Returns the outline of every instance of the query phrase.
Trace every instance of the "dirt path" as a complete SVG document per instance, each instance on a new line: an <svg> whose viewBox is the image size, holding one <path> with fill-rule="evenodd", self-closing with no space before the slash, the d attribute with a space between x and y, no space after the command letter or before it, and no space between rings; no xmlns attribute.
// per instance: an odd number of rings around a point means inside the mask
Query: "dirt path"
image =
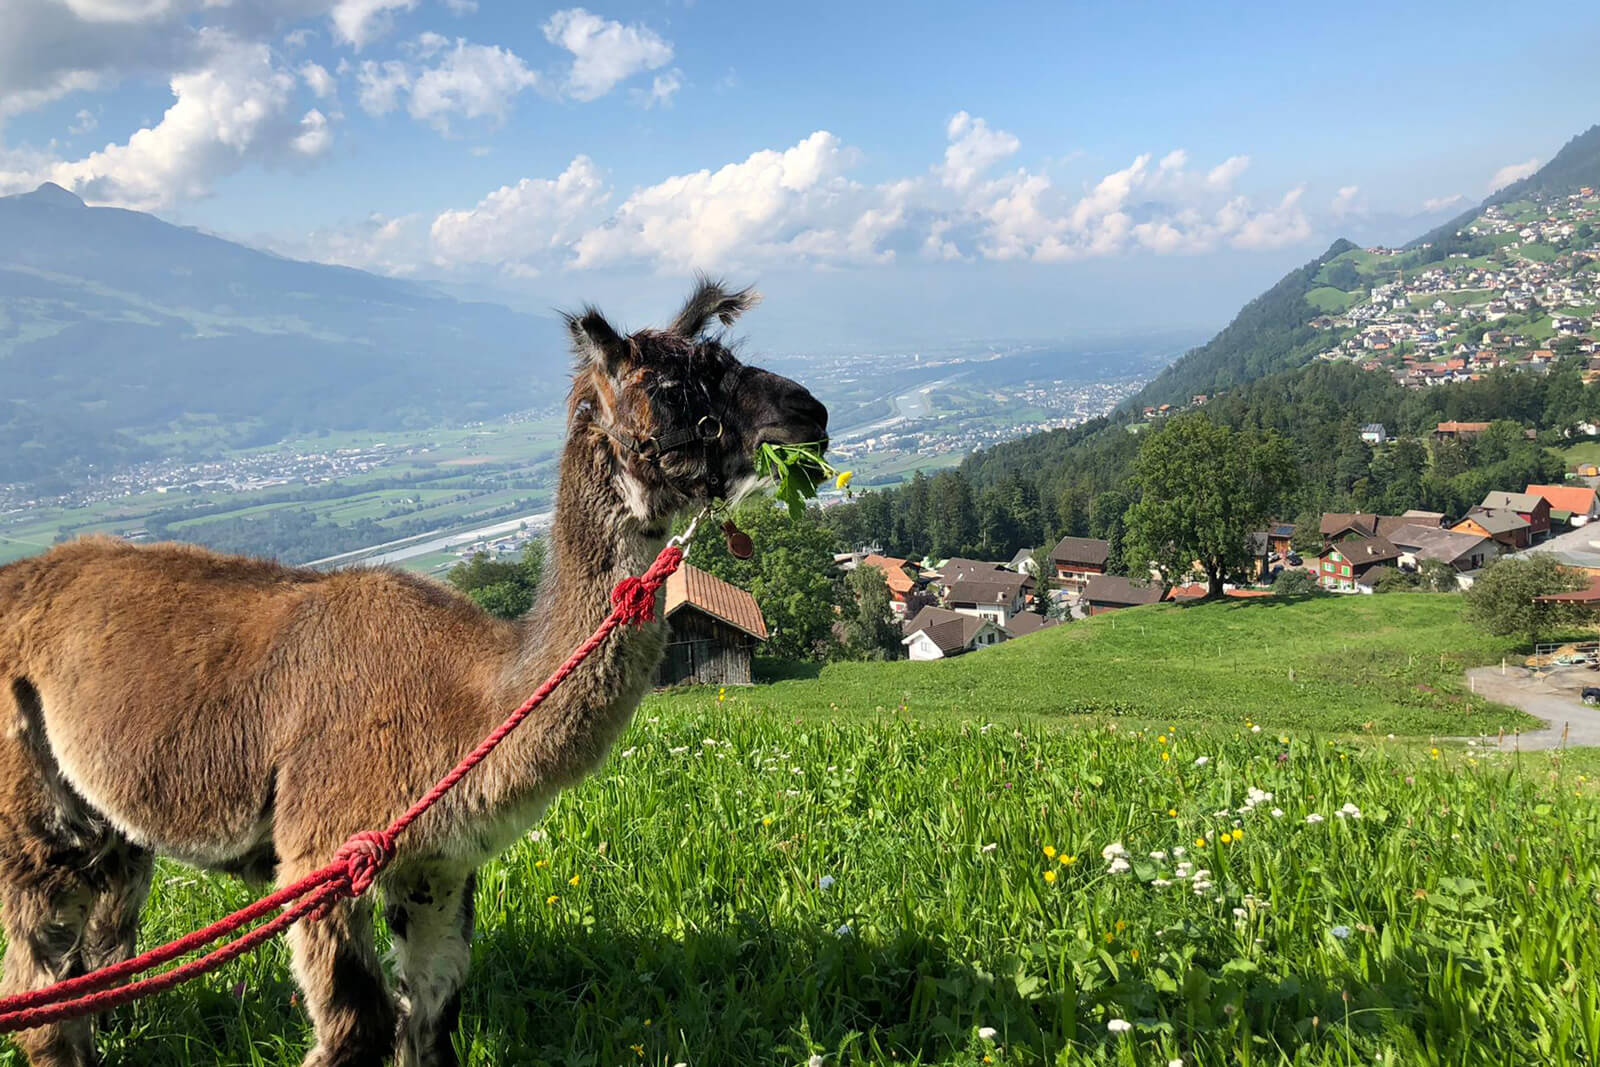
<svg viewBox="0 0 1600 1067"><path fill-rule="evenodd" d="M1597 684L1595 676L1586 670L1558 671L1545 678L1536 678L1524 668L1512 667L1503 676L1499 667L1484 667L1468 670L1467 675L1474 692L1489 699L1516 707L1544 721L1546 727L1518 734L1507 734L1498 746L1506 751L1517 747L1526 750L1572 747L1600 746L1600 708L1586 707L1578 697L1584 684Z"/></svg>

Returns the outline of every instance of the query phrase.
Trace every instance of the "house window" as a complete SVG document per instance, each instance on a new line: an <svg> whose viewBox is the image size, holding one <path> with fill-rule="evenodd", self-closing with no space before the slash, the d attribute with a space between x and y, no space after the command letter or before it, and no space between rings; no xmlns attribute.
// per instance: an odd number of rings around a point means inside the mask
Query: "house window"
<svg viewBox="0 0 1600 1067"><path fill-rule="evenodd" d="M1350 576L1351 572L1349 566L1341 566L1340 571L1341 575L1346 577Z"/></svg>

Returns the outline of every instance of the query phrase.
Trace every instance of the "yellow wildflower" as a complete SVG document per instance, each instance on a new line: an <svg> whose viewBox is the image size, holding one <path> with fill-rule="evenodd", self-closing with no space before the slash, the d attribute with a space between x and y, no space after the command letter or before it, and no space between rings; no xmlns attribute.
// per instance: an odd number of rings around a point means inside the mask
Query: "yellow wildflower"
<svg viewBox="0 0 1600 1067"><path fill-rule="evenodd" d="M843 491L847 489L853 477L853 471L840 471L835 480L837 489Z"/></svg>
<svg viewBox="0 0 1600 1067"><path fill-rule="evenodd" d="M535 864L536 869L543 869L548 867L549 861L546 859L538 859Z"/></svg>
<svg viewBox="0 0 1600 1067"><path fill-rule="evenodd" d="M1043 852L1046 858L1055 858L1057 854L1057 850L1052 845L1048 845L1043 846Z"/></svg>
<svg viewBox="0 0 1600 1067"><path fill-rule="evenodd" d="M1130 960L1134 962L1138 961L1140 954L1136 948L1130 950Z"/></svg>
<svg viewBox="0 0 1600 1067"><path fill-rule="evenodd" d="M552 894L546 898L546 906L553 906L559 899L559 895Z"/></svg>
<svg viewBox="0 0 1600 1067"><path fill-rule="evenodd" d="M568 884L575 887L580 883L580 875L575 874L568 880Z"/></svg>
<svg viewBox="0 0 1600 1067"><path fill-rule="evenodd" d="M1161 751L1160 757L1162 761L1170 761L1170 752L1166 751Z"/></svg>
<svg viewBox="0 0 1600 1067"><path fill-rule="evenodd" d="M635 1044L630 1046L638 1058L643 1058L644 1054L644 1046L641 1044Z"/></svg>
<svg viewBox="0 0 1600 1067"><path fill-rule="evenodd" d="M1114 924L1114 930L1118 933L1123 932L1126 928L1126 923L1121 920L1117 920Z"/></svg>
<svg viewBox="0 0 1600 1067"><path fill-rule="evenodd" d="M1168 815L1171 817L1177 817L1178 813L1175 808L1168 808Z"/></svg>
<svg viewBox="0 0 1600 1067"><path fill-rule="evenodd" d="M1054 883L1057 879L1057 874L1055 870L1051 869L1052 870L1046 870L1043 875L1044 879L1047 883Z"/></svg>
<svg viewBox="0 0 1600 1067"><path fill-rule="evenodd" d="M1205 836L1200 836L1195 839L1195 847L1205 847L1207 843Z"/></svg>
<svg viewBox="0 0 1600 1067"><path fill-rule="evenodd" d="M1059 858L1059 863L1064 866L1070 866L1076 864L1076 856L1074 855L1062 854Z"/></svg>
<svg viewBox="0 0 1600 1067"><path fill-rule="evenodd" d="M770 827L773 821L772 818L770 816L762 818L762 827Z"/></svg>

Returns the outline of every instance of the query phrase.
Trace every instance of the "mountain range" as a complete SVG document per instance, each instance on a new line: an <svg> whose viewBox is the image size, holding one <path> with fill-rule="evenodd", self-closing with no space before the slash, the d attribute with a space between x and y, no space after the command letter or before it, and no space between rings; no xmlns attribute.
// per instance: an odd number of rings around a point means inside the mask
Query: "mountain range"
<svg viewBox="0 0 1600 1067"><path fill-rule="evenodd" d="M0 200L0 482L69 477L93 466L123 462L151 453L150 440L209 427L217 444L271 443L297 431L373 427L492 415L532 406L565 363L552 321L492 304L463 301L421 284L340 267L289 260L134 211L87 206L73 194L49 182L32 192Z"/></svg>

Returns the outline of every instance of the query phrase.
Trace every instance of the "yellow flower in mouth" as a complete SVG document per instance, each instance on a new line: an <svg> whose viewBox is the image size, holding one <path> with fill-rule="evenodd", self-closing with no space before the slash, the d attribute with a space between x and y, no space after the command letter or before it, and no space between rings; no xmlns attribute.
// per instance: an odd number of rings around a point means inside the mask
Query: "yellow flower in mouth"
<svg viewBox="0 0 1600 1067"><path fill-rule="evenodd" d="M853 476L853 471L840 471L835 480L837 489L842 491L847 489Z"/></svg>

